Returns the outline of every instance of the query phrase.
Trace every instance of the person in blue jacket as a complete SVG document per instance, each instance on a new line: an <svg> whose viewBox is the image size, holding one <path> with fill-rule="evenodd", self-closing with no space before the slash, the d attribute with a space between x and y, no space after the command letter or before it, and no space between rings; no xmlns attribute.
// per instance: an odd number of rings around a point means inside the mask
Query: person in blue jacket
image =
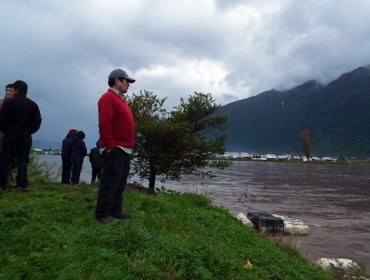
<svg viewBox="0 0 370 280"><path fill-rule="evenodd" d="M92 172L91 183L92 185L95 181L97 177L98 180L100 180L100 176L102 171L102 163L101 158L100 151L98 147L98 141L95 147L91 149L89 154L89 158L91 165Z"/></svg>
<svg viewBox="0 0 370 280"><path fill-rule="evenodd" d="M79 182L84 158L87 154L87 149L84 141L85 137L85 133L82 131L78 131L76 135L76 137L72 143L71 148L71 154L72 172L71 181L72 185L80 183Z"/></svg>
<svg viewBox="0 0 370 280"><path fill-rule="evenodd" d="M70 185L71 183L71 170L72 166L71 155L71 147L74 140L78 131L76 131L78 130L73 128L68 131L68 133L63 140L62 145L61 153L62 163L62 172L61 177L62 175L61 182L62 184L66 184Z"/></svg>

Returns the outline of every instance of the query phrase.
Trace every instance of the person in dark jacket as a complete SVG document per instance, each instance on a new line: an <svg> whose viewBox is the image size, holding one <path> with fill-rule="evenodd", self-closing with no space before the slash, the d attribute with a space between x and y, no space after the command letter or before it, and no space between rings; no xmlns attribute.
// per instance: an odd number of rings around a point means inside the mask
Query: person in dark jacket
<svg viewBox="0 0 370 280"><path fill-rule="evenodd" d="M0 100L0 110L5 100L13 97L14 95L14 88L13 84L8 84L7 86L6 84L4 98ZM17 185L15 184L17 183L13 182L12 173L12 169L14 169L16 167L15 158L11 165L9 175L10 176L7 180L6 187L13 187ZM3 133L0 129L0 153L3 140L4 133L3 135Z"/></svg>
<svg viewBox="0 0 370 280"><path fill-rule="evenodd" d="M71 169L72 165L71 156L71 149L72 143L76 137L77 131L76 129L70 129L68 133L64 139L63 138L61 154L62 160L62 178L61 183L64 184L71 184Z"/></svg>
<svg viewBox="0 0 370 280"><path fill-rule="evenodd" d="M16 158L17 164L17 175L16 179L17 187L23 189L27 189L29 185L27 172L29 159L29 154L32 144L32 136L40 127L42 119L38 105L33 101L27 97L28 85L24 81L18 80L13 84L15 94L13 98L5 100L0 111L0 130L4 131L3 145L0 154L0 187L5 188L7 179L9 176L10 168L14 158Z"/></svg>
<svg viewBox="0 0 370 280"><path fill-rule="evenodd" d="M89 154L89 158L91 165L92 173L91 184L95 183L96 177L99 181L102 170L102 164L100 155L100 151L98 147L98 141L95 147L91 149Z"/></svg>
<svg viewBox="0 0 370 280"><path fill-rule="evenodd" d="M78 184L80 179L80 175L82 168L84 158L87 154L87 149L84 141L85 135L86 134L82 131L78 131L76 135L76 137L72 143L71 148L71 152L72 172L71 183L74 184Z"/></svg>

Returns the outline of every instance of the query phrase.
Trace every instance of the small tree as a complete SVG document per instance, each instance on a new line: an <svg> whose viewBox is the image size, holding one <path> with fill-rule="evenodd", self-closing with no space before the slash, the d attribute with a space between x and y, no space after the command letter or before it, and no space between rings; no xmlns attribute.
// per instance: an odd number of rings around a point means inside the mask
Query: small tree
<svg viewBox="0 0 370 280"><path fill-rule="evenodd" d="M215 115L220 106L216 104L211 94L207 93L194 92L187 100L181 98L180 103L172 113L172 117L179 123L185 123L188 125L191 132L191 141L189 146L185 147L187 153L187 157L191 165L196 165L196 170L192 171L191 174L204 175L209 175L210 173L204 172L200 169L207 166L222 168L229 166L230 162L223 160L217 160L209 161L216 155L223 154L225 151L225 143L227 136L224 126L228 118L226 115Z"/></svg>
<svg viewBox="0 0 370 280"><path fill-rule="evenodd" d="M217 154L224 153L224 142L227 134L218 132L219 135L211 135L212 129L220 131L227 118L223 116L211 116L219 108L215 104L210 94L196 93L185 102L182 98L180 105L174 108L175 110L169 113L164 107L166 98L160 99L150 91L140 91L140 93L127 98L129 105L132 109L135 119L136 135L134 151L133 171L138 174L140 178L149 180L149 188L154 190L155 186L156 177L161 175L161 180L172 179L178 180L183 174L211 175L211 172L202 172L201 168L208 166L222 167L227 166L227 162L223 161L210 161Z"/></svg>
<svg viewBox="0 0 370 280"><path fill-rule="evenodd" d="M302 148L307 159L308 161L311 156L311 152L310 141L310 136L309 131L305 130L302 130L301 133L301 142Z"/></svg>

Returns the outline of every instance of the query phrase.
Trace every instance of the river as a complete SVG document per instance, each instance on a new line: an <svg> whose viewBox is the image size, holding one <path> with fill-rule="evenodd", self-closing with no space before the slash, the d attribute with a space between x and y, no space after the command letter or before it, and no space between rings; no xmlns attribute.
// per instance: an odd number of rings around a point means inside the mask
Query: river
<svg viewBox="0 0 370 280"><path fill-rule="evenodd" d="M215 177L210 179L187 176L179 181L172 181L164 183L156 182L157 186L179 191L189 191L207 195L213 200L215 204L225 206L234 214L251 212L265 212L286 215L302 220L309 226L311 232L306 236L288 236L281 240L298 249L302 255L315 262L320 257L348 258L366 266L368 273L370 269L370 167L345 164L316 164L281 162L235 161L231 166L223 170L214 170ZM55 171L59 169L61 163L60 156L47 156L40 156L39 160L44 161ZM84 162L81 181L89 182L91 171L87 157Z"/></svg>

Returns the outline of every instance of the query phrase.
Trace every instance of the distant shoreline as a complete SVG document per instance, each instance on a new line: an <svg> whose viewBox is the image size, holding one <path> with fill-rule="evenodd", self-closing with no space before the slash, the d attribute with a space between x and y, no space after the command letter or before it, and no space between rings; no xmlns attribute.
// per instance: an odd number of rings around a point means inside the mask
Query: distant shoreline
<svg viewBox="0 0 370 280"><path fill-rule="evenodd" d="M352 159L347 161L329 160L315 160L305 161L297 159L265 159L267 158L262 159L240 158L228 158L224 157L221 159L224 159L232 161L242 161L263 162L290 163L311 164L334 164L343 165L343 164L347 165L366 166L370 166L370 160L368 160ZM47 153L46 151L40 150L33 150L34 153L38 155L43 155L58 156L62 155L60 153L56 152Z"/></svg>
<svg viewBox="0 0 370 280"><path fill-rule="evenodd" d="M260 160L245 158L240 158L238 159L229 159L227 160L234 161L242 161L263 162L284 163L289 163L310 164L330 164L347 165L370 166L370 160L352 160L348 162L330 161L316 160L310 161L306 161L291 159L277 159L271 160L273 159Z"/></svg>

